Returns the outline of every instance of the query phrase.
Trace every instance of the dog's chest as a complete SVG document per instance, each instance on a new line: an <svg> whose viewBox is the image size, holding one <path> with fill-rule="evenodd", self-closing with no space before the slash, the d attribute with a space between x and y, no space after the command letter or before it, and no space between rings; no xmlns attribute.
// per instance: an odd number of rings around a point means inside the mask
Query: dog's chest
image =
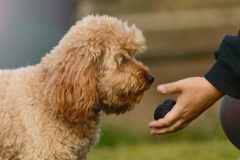
<svg viewBox="0 0 240 160"><path fill-rule="evenodd" d="M100 135L99 137L100 131L99 124L94 121L88 121L87 123L85 122L81 123L78 125L74 127L69 128L68 133L65 132L65 134L61 136L63 147L65 146L74 154L78 156L81 156L86 154L90 151L91 147L95 145L99 140ZM69 147L68 145L69 143Z"/></svg>
<svg viewBox="0 0 240 160"><path fill-rule="evenodd" d="M98 121L88 121L86 122L82 122L78 124L64 124L58 128L55 132L54 131L52 137L51 135L52 140L50 140L50 137L45 139L49 139L45 142L51 142L47 144L50 146L49 147L49 149L45 151L47 152L52 151L51 155L48 156L54 155L53 159L85 159L87 155L91 148L92 147L99 141L99 138L100 130Z"/></svg>
<svg viewBox="0 0 240 160"><path fill-rule="evenodd" d="M0 151L0 158L7 159L14 156L16 160L17 159L27 160L30 159L34 160L43 159L50 159L55 160L59 159L64 160L71 160L78 159L82 160L86 159L86 156L90 150L99 140L99 136L100 130L98 121L88 121L77 124L70 124L66 122L62 122L54 123L54 121L49 121L48 125L38 124L38 127L34 126L30 127L26 130L22 132L25 135L15 137L16 139L14 146L8 146L13 143L4 144L9 148L4 148L4 150ZM0 147L1 150L1 144Z"/></svg>

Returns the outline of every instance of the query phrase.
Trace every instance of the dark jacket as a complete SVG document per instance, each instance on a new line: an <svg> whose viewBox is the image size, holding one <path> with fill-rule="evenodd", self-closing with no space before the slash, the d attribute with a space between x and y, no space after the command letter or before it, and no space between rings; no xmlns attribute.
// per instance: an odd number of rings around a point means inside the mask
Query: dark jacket
<svg viewBox="0 0 240 160"><path fill-rule="evenodd" d="M215 53L216 62L204 77L213 85L223 93L237 99L240 99L240 30L237 36L225 36L221 43L219 48Z"/></svg>

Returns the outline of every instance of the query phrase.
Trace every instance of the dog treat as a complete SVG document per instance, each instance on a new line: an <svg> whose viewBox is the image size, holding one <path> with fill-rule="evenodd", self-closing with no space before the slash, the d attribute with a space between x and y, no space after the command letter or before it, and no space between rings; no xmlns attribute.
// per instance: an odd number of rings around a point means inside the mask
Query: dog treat
<svg viewBox="0 0 240 160"><path fill-rule="evenodd" d="M164 118L167 113L171 110L176 103L176 101L172 99L168 99L164 101L163 104L159 105L155 110L154 115L154 119L157 120L161 118Z"/></svg>

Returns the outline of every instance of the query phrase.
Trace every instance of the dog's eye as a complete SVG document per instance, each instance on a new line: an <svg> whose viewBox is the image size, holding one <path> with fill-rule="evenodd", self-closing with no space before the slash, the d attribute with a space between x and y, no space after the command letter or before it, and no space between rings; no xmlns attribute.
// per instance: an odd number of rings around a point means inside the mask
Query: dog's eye
<svg viewBox="0 0 240 160"><path fill-rule="evenodd" d="M123 64L127 62L128 61L128 57L124 56L122 56L121 59L121 64Z"/></svg>

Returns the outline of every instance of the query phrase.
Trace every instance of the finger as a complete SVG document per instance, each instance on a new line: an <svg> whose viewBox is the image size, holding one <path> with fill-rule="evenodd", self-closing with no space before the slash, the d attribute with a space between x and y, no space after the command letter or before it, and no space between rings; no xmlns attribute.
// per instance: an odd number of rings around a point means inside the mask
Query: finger
<svg viewBox="0 0 240 160"><path fill-rule="evenodd" d="M158 121L153 121L149 123L149 127L152 128L157 128L170 127L172 125L181 118L182 112L180 108L179 110L178 104L175 104L174 108L169 112L164 116L166 117L156 120Z"/></svg>
<svg viewBox="0 0 240 160"><path fill-rule="evenodd" d="M149 126L151 129L150 133L154 135L157 134L164 134L174 132L179 130L184 127L185 120L182 116L182 112L181 108L177 106L179 104L175 104L177 105L169 112L166 115L163 119L158 119L160 120L150 122L149 125Z"/></svg>
<svg viewBox="0 0 240 160"><path fill-rule="evenodd" d="M177 121L175 124L174 124L169 127L161 128L151 128L150 133L150 134L155 135L160 135L170 133L176 132L181 130L187 126L189 124L187 123L186 123L182 120Z"/></svg>
<svg viewBox="0 0 240 160"><path fill-rule="evenodd" d="M177 119L169 119L166 118L162 119L158 119L160 120L150 122L149 125L150 128L156 128L160 129L163 128L167 128L173 125L179 120Z"/></svg>
<svg viewBox="0 0 240 160"><path fill-rule="evenodd" d="M178 86L178 82L174 82L172 83L164 84L157 86L157 91L162 94L169 94L180 93L181 91L181 89L179 85Z"/></svg>

